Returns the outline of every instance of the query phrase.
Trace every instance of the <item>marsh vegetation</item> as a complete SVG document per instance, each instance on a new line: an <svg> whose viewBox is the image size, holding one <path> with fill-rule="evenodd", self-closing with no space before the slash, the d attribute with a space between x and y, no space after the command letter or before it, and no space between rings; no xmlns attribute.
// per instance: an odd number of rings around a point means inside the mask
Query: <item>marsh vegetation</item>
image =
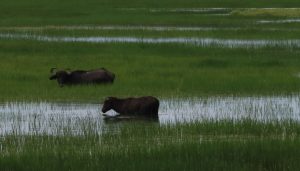
<svg viewBox="0 0 300 171"><path fill-rule="evenodd" d="M0 138L0 170L200 170L295 170L299 168L300 98L300 68L299 51L300 3L295 0L282 1L278 0L267 1L207 0L199 2L194 0L180 1L162 0L159 4L149 0L137 1L104 0L72 1L39 1L35 0L21 1L13 1L3 0L0 7ZM101 115L101 105L106 96L124 97L150 95L158 97L161 101L158 121L124 119L118 120L105 120ZM61 88L54 82L49 81L50 71L53 67L64 69L68 68L86 70L104 67L114 72L117 76L112 85L88 85L70 86Z"/></svg>

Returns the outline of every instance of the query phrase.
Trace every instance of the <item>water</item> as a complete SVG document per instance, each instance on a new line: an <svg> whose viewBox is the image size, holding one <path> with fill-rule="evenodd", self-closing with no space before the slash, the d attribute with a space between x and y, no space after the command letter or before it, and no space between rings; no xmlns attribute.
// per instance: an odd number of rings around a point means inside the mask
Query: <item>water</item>
<svg viewBox="0 0 300 171"><path fill-rule="evenodd" d="M130 37L62 37L48 36L25 34L0 34L0 39L27 40L31 40L47 42L76 42L99 43L133 43L156 44L185 44L203 47L208 47L213 46L227 48L251 48L274 47L300 47L300 39L280 40L248 39L227 39L209 38L187 37L177 37L167 38L169 37L161 38L152 38Z"/></svg>
<svg viewBox="0 0 300 171"><path fill-rule="evenodd" d="M202 31L223 30L237 30L242 29L244 28L234 27L221 28L215 27L188 27L180 26L176 27L172 26L121 26L123 25L115 26L87 26L81 25L77 26L75 25L73 26L43 26L23 27L0 27L0 30L14 30L31 31L52 29L55 30L135 30L156 31Z"/></svg>
<svg viewBox="0 0 300 171"><path fill-rule="evenodd" d="M121 10L130 11L140 11L157 12L177 12L196 13L207 13L211 14L218 13L226 13L230 14L232 11L239 10L299 10L300 8L280 7L281 8L121 8Z"/></svg>
<svg viewBox="0 0 300 171"><path fill-rule="evenodd" d="M253 28L239 27L207 27L185 26L142 26L144 25L138 26L123 25L105 26L98 26L78 25L66 26L62 25L58 26L54 25L50 25L48 26L28 26L8 27L2 26L0 29L5 31L9 30L18 31L33 31L54 30L68 30L66 31L72 30L70 31L77 30L88 30L86 31L95 30L102 30L133 31L137 30L142 31L184 31L182 32L189 31L209 31L226 30L230 31L247 30L252 29L268 31L295 31L298 29L288 28L263 28L257 27L259 28L251 27ZM260 20L262 21L258 21L258 23L266 21L264 20Z"/></svg>
<svg viewBox="0 0 300 171"><path fill-rule="evenodd" d="M230 15L230 13L232 10L233 9L225 8L161 8L157 9L149 9L148 8L149 12L156 13L175 13L193 13L197 14L214 15Z"/></svg>
<svg viewBox="0 0 300 171"><path fill-rule="evenodd" d="M261 20L256 22L264 24L274 23L276 24L287 23L299 23L300 21L300 19L282 19L280 20Z"/></svg>
<svg viewBox="0 0 300 171"><path fill-rule="evenodd" d="M195 122L204 122L209 120L214 121L227 120L240 121L238 120L248 119L259 122L267 123L268 122L279 121L279 122L288 120L300 122L300 95L277 97L215 97L187 99L177 99L161 100L160 104L158 124L171 124ZM34 102L8 102L0 105L0 135L11 134L17 135L30 134L62 135L67 134L74 134L79 135L83 134L87 131L91 131L97 134L110 131L108 125L112 125L102 115L101 109L102 105L98 104L66 103ZM114 111L109 111L108 115L116 115Z"/></svg>

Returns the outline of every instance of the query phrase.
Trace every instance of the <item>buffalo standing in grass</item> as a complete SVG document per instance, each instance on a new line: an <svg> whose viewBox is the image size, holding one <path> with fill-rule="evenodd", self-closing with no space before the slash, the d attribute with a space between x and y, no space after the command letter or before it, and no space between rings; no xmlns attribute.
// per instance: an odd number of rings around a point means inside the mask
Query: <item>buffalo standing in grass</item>
<svg viewBox="0 0 300 171"><path fill-rule="evenodd" d="M109 97L105 100L102 108L102 112L104 113L112 109L118 113L122 115L147 116L146 117L158 118L159 102L160 101L156 98L151 96L144 96L146 97L133 98L129 98L121 99L114 97Z"/></svg>
<svg viewBox="0 0 300 171"><path fill-rule="evenodd" d="M94 84L109 83L113 83L113 82L115 78L115 74L103 68L92 70L87 71L81 70L70 71L66 70L56 70L56 68L52 68L50 72L51 72L52 76L48 79L52 80L56 79L58 83L61 87L65 85L87 84Z"/></svg>

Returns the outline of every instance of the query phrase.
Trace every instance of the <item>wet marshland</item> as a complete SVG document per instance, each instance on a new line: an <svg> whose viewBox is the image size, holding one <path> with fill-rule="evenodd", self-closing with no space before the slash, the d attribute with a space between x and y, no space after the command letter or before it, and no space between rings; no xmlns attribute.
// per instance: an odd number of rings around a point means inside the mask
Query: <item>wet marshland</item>
<svg viewBox="0 0 300 171"><path fill-rule="evenodd" d="M30 134L64 135L65 133L79 135L84 134L85 131L91 131L98 134L109 131L115 131L122 123L136 119L128 117L120 117L115 118L116 113L112 111L108 111L109 118L102 115L101 108L102 104L66 103L34 102L8 102L0 105L0 131L2 135L13 134ZM256 122L267 123L274 122L293 121L298 122L300 119L300 98L297 94L292 96L256 97L214 97L204 98L182 99L161 100L158 121L143 119L134 121L151 122L156 122L161 125L170 124L200 122L230 120L236 122L248 119ZM111 126L113 124L113 130Z"/></svg>

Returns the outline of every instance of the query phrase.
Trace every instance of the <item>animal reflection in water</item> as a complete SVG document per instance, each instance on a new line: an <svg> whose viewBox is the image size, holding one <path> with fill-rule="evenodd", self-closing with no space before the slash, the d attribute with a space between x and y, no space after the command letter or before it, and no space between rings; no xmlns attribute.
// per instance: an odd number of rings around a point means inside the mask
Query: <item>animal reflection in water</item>
<svg viewBox="0 0 300 171"><path fill-rule="evenodd" d="M151 119L158 120L159 101L157 98L150 96L143 96L145 97L131 98L126 98L122 99L114 97L109 97L105 100L102 108L103 116L107 119L126 120L147 119ZM120 115L112 116L106 115L105 113L111 109L117 112Z"/></svg>
<svg viewBox="0 0 300 171"><path fill-rule="evenodd" d="M151 123L156 123L160 120L159 119L158 117L149 117L133 115L112 115L114 116L103 114L104 118L103 119L106 124L113 123L119 123L134 122Z"/></svg>
<svg viewBox="0 0 300 171"><path fill-rule="evenodd" d="M52 80L56 79L58 83L61 87L65 85L69 85L86 84L98 84L109 83L113 83L113 82L115 78L115 74L111 72L104 68L86 71L84 70L77 70L73 71L65 70L57 70L56 68L52 68L50 71L52 75L51 75L49 79Z"/></svg>

